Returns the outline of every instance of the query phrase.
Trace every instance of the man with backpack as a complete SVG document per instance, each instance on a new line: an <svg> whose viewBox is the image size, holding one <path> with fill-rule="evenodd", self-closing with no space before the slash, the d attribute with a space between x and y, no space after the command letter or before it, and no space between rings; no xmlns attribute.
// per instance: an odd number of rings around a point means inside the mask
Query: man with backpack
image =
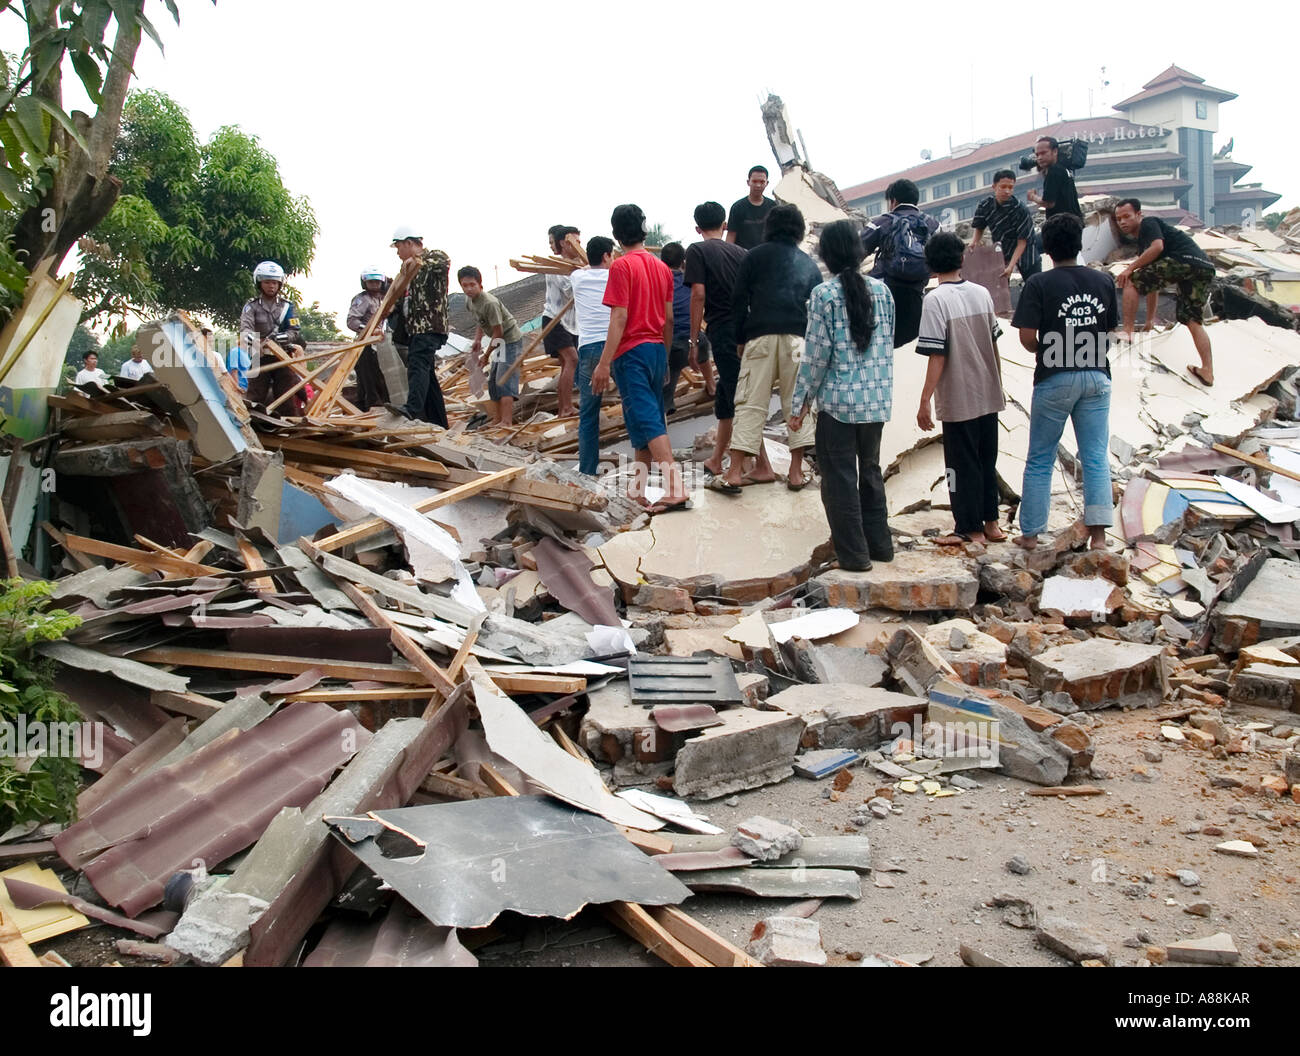
<svg viewBox="0 0 1300 1056"><path fill-rule="evenodd" d="M876 253L871 276L883 281L893 296L895 304L895 326L894 347L898 348L915 340L919 332L923 295L931 273L925 257L925 246L930 236L939 229L938 221L918 209L919 193L916 184L909 179L897 179L885 190L890 212L872 219L861 234L865 253Z"/></svg>

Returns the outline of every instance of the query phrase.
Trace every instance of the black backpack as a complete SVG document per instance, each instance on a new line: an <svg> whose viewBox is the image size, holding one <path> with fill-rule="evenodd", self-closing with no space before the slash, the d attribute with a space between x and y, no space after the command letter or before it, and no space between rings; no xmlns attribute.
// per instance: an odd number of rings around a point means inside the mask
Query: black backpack
<svg viewBox="0 0 1300 1056"><path fill-rule="evenodd" d="M882 273L887 278L903 282L926 282L930 276L930 268L925 259L925 246L931 234L925 216L919 212L895 213L884 240L888 248L882 262Z"/></svg>

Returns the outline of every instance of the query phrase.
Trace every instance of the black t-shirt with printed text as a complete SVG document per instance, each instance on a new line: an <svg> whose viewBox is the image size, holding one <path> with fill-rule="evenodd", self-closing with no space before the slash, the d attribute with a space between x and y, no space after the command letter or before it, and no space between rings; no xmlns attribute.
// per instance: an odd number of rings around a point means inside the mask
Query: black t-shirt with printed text
<svg viewBox="0 0 1300 1056"><path fill-rule="evenodd" d="M766 217L776 204L773 199L764 197L760 205L753 205L746 196L732 205L727 222L727 231L735 234L735 244L747 250L756 247L764 242L764 228Z"/></svg>
<svg viewBox="0 0 1300 1056"><path fill-rule="evenodd" d="M1100 370L1110 376L1108 359L1109 335L1119 324L1118 303L1113 279L1108 273L1078 265L1062 266L1031 276L1024 285L1012 322L1014 328L1033 328L1038 334L1034 379L1036 385L1052 375L1074 370Z"/></svg>

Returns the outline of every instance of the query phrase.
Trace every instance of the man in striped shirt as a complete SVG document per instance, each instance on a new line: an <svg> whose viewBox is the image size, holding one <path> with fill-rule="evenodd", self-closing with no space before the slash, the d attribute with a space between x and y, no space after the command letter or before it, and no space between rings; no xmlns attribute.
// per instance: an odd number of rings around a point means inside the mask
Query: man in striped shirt
<svg viewBox="0 0 1300 1056"><path fill-rule="evenodd" d="M1009 278L1019 264L1021 277L1025 279L1041 270L1041 257L1037 247L1033 221L1027 207L1014 196L1015 173L1007 168L994 173L993 194L981 201L971 221L974 234L971 246L980 245L985 229L989 230L993 242L1000 244L1007 266L1003 274Z"/></svg>

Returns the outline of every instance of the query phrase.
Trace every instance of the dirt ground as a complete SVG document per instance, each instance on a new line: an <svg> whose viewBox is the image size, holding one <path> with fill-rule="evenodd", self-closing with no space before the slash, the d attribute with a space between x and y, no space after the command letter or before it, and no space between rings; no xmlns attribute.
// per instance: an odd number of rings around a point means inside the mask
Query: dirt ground
<svg viewBox="0 0 1300 1056"><path fill-rule="evenodd" d="M862 878L861 900L826 900L814 915L831 965L853 966L849 954L913 957L930 965L958 966L961 942L1012 966L1064 966L1069 961L1036 945L1034 933L1003 924L1003 910L987 905L1001 892L1030 900L1040 917L1062 916L1096 931L1106 942L1116 965L1147 964L1145 948L1225 932L1234 936L1242 965L1296 966L1300 955L1300 805L1235 789L1210 787L1210 774L1259 777L1275 771L1280 752L1258 752L1221 761L1193 747L1162 742L1153 710L1094 712L1095 768L1108 776L1094 782L1105 795L1069 798L1028 796L1032 785L991 772L976 776L983 788L945 799L895 793L900 813L858 829L849 824L854 809L889 781L861 768L837 803L822 797L830 779L817 782L793 777L778 785L743 793L736 808L717 800L696 806L717 825L730 828L754 813L796 822L813 835L866 834L877 871ZM490 945L479 952L485 964L620 965L658 963L621 933L598 943L514 953L517 944L503 945L499 960ZM706 894L692 897L682 908L743 948L755 923L791 902ZM1252 707L1224 711L1229 722L1289 721L1285 714ZM1247 838L1262 848L1254 860L1218 853L1212 848L1225 840ZM569 927L548 929L578 939L603 922L586 914ZM1183 868L1197 872L1201 885L1186 888L1171 874ZM1004 864L1018 854L1032 865L1028 875L1014 875ZM1209 918L1187 914L1183 908L1202 901L1212 906ZM1142 749L1159 748L1163 761L1147 762ZM1222 828L1222 835L1186 832L1208 826Z"/></svg>
<svg viewBox="0 0 1300 1056"><path fill-rule="evenodd" d="M1006 892L1031 901L1040 917L1063 916L1102 935L1117 965L1147 964L1145 948L1225 931L1234 936L1242 965L1295 966L1300 963L1300 805L1231 788L1210 787L1211 774L1256 779L1277 770L1277 749L1219 760L1193 747L1162 742L1154 711L1094 711L1095 769L1106 776L1093 781L1105 794L1071 798L1029 796L1032 785L987 771L976 775L983 788L943 799L895 793L896 814L858 829L849 822L855 808L890 781L861 768L837 802L822 797L830 782L798 778L741 794L735 808L718 799L695 806L728 830L754 813L794 822L813 835L852 833L870 838L875 872L862 877L862 896L858 901L826 900L814 915L831 965L854 966L857 955L897 956L931 965L958 966L961 942L1010 965L1067 966L1067 960L1036 945L1033 931L1007 926L993 896ZM484 966L650 966L664 963L606 923L596 910L586 910L570 922L503 919L494 932L502 937L475 950ZM692 898L682 907L732 942L744 947L756 922L787 907L790 901L704 894ZM157 963L119 954L113 944L128 933L97 926L36 945L37 954L54 948L74 965L148 965ZM1230 723L1290 721L1283 712L1230 707L1223 714ZM1262 849L1253 860L1216 853L1213 846L1229 839L1248 839ZM1199 887L1186 888L1171 874L1183 868L1198 873ZM1013 875L1005 865L1016 854L1030 862L1029 874ZM1183 909L1197 902L1210 903L1210 917L1192 916ZM1147 762L1142 750L1155 747L1164 758ZM462 933L469 947L488 936Z"/></svg>

